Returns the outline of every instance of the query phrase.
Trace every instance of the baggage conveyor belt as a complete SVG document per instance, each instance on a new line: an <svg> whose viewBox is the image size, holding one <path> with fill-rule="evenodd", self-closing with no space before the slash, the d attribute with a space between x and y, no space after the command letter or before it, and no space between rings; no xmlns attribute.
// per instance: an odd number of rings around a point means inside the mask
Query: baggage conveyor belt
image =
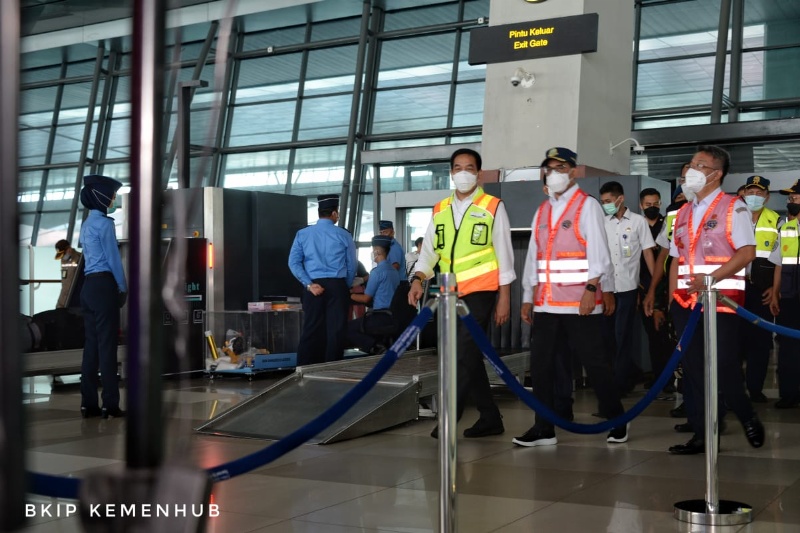
<svg viewBox="0 0 800 533"><path fill-rule="evenodd" d="M293 432L321 414L358 382L364 378L382 356L373 356L336 362L298 367L295 372L254 397L244 401L195 429L201 433L222 436L277 440ZM329 427L308 442L314 444L325 444L354 438L386 429L418 418L420 399L435 395L438 390L438 358L434 349L406 352L362 400ZM502 359L514 375L522 376L528 368L529 351L505 355ZM503 383L492 368L486 365L491 383Z"/></svg>

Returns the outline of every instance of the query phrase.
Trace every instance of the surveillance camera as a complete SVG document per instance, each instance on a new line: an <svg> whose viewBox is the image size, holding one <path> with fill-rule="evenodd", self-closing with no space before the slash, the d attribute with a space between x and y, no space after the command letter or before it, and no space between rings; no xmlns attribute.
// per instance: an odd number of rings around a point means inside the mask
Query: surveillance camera
<svg viewBox="0 0 800 533"><path fill-rule="evenodd" d="M510 79L511 84L515 87L519 86L521 82L521 78L515 74Z"/></svg>
<svg viewBox="0 0 800 533"><path fill-rule="evenodd" d="M632 152L635 154L640 155L644 153L645 151L645 147L638 144L637 144L632 147Z"/></svg>

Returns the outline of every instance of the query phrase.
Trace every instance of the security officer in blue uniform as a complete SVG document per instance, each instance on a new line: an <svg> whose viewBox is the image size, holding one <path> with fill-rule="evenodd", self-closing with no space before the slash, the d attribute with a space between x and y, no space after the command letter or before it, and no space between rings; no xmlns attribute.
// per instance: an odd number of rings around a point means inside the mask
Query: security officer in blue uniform
<svg viewBox="0 0 800 533"><path fill-rule="evenodd" d="M350 294L351 299L355 302L373 306L371 310L364 316L350 321L348 327L348 335L351 342L361 350L368 353L380 353L386 348L378 343L382 335L376 332L393 329L395 325L395 320L391 313L391 305L394 294L401 280L400 274L387 259L391 245L392 239L386 236L379 235L372 238L373 258L377 265L370 273L364 294Z"/></svg>
<svg viewBox="0 0 800 533"><path fill-rule="evenodd" d="M390 264L397 270L404 273L406 272L406 268L405 253L402 247L394 237L395 233L392 221L386 220L380 220L379 225L380 235L390 237L391 239L391 246L388 258Z"/></svg>
<svg viewBox="0 0 800 533"><path fill-rule="evenodd" d="M81 414L83 418L100 416L104 418L125 416L125 411L121 410L117 371L117 351L120 322L120 308L125 304L128 290L116 237L114 220L107 215L115 210L116 193L123 184L111 178L98 175L84 176L84 187L79 195L82 205L90 211L80 230L80 243L83 253L85 278L80 298L85 328L85 342L81 370ZM99 369L102 388L102 410L98 404L98 392L97 375Z"/></svg>
<svg viewBox="0 0 800 533"><path fill-rule="evenodd" d="M288 264L292 273L305 287L302 302L304 317L303 329L297 352L297 366L342 360L347 337L347 320L350 297L349 289L356 274L357 262L355 245L349 232L336 225L339 220L339 194L318 195L318 223L302 229L297 233L290 252Z"/></svg>

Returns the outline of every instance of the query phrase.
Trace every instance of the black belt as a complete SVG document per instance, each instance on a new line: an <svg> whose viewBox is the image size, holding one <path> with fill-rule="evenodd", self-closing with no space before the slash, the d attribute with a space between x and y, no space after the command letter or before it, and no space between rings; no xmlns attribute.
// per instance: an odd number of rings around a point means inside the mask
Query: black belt
<svg viewBox="0 0 800 533"><path fill-rule="evenodd" d="M112 273L108 271L102 271L104 272L100 272L88 274L85 275L86 278L99 277L109 277L113 278L114 277Z"/></svg>

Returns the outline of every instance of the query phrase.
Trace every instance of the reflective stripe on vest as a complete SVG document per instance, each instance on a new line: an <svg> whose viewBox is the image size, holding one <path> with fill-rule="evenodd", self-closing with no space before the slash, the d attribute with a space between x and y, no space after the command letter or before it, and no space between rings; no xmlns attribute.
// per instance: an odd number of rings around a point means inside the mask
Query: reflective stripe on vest
<svg viewBox="0 0 800 533"><path fill-rule="evenodd" d="M478 188L470 206L464 214L458 229L456 230L452 206L453 196L446 198L434 206L433 215L435 234L434 250L439 256L439 267L442 272L455 272L459 293L464 295L480 291L496 291L499 287L499 265L493 245L492 236L494 217L500 202L498 198L485 194L482 189Z"/></svg>
<svg viewBox="0 0 800 533"><path fill-rule="evenodd" d="M666 231L666 237L671 243L674 230L675 220L680 209L674 210L667 213L665 222L667 230Z"/></svg>
<svg viewBox="0 0 800 533"><path fill-rule="evenodd" d="M674 238L679 254L677 287L673 294L677 303L685 308L693 307L697 301L697 293L689 295L686 290L694 274L711 274L731 259L735 251L731 236L733 212L737 198L720 192L707 209L699 225L696 234L693 228L693 216L692 203L688 203L682 207L676 218ZM741 305L744 305L744 268L727 279L718 281L714 286L721 294L729 297ZM731 313L735 311L720 303L717 307L717 312Z"/></svg>
<svg viewBox="0 0 800 533"><path fill-rule="evenodd" d="M568 203L563 213L554 227L552 223L552 207L548 199L543 203L537 213L535 221L535 241L537 245L537 275L538 283L535 288L534 302L536 306L545 305L567 307L579 307L588 279L588 271L589 265L586 253L586 241L580 233L580 215L588 196L578 188ZM596 293L596 305L602 304L602 292L600 288Z"/></svg>
<svg viewBox="0 0 800 533"><path fill-rule="evenodd" d="M764 207L755 226L756 257L763 258L768 258L773 250L777 239L778 233L777 227L779 216L776 212Z"/></svg>
<svg viewBox="0 0 800 533"><path fill-rule="evenodd" d="M794 219L785 223L780 229L782 265L799 265L798 257L800 257L800 240L798 237L798 220Z"/></svg>

